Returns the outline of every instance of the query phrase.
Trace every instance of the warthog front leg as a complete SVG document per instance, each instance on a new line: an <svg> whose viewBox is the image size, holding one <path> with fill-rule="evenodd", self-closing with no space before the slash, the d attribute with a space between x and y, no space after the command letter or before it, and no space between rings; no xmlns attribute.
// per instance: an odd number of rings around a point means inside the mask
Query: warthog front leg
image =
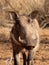
<svg viewBox="0 0 49 65"><path fill-rule="evenodd" d="M33 50L29 50L28 55L27 61L27 65L34 65L33 60Z"/></svg>
<svg viewBox="0 0 49 65"><path fill-rule="evenodd" d="M16 65L20 65L20 54L16 54Z"/></svg>
<svg viewBox="0 0 49 65"><path fill-rule="evenodd" d="M26 56L25 52L22 52L23 58L23 65L26 65Z"/></svg>
<svg viewBox="0 0 49 65"><path fill-rule="evenodd" d="M18 54L13 53L14 59L14 65L20 65L20 55Z"/></svg>

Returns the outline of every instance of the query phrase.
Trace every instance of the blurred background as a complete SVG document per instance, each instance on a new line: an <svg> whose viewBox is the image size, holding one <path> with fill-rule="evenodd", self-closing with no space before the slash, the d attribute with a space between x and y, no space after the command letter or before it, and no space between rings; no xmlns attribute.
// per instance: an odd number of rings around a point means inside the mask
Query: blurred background
<svg viewBox="0 0 49 65"><path fill-rule="evenodd" d="M36 65L40 65L38 64L43 65L49 65L49 0L20 0L22 1L18 0L0 0L0 65L13 65L14 61L13 63L13 54L12 45L10 41L10 32L13 26L15 21L13 21L12 15L7 11L15 11L15 13L19 14L17 15L21 14L20 15L22 14L31 15L32 18L36 18L37 16L38 22L35 23L35 25L37 28L39 32L40 36L40 48L38 52L37 51L34 57L34 64ZM21 65L22 65L22 55L21 57Z"/></svg>

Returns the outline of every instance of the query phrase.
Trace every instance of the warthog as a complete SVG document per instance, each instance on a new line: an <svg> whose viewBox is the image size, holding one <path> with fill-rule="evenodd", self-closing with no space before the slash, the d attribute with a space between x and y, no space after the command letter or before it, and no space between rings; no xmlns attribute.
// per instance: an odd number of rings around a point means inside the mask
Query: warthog
<svg viewBox="0 0 49 65"><path fill-rule="evenodd" d="M15 23L12 29L11 34L11 40L13 48L13 52L14 60L15 61L14 64L16 65L20 65L20 60L19 53L22 51L23 59L24 60L23 65L26 65L26 61L27 61L27 65L33 65L33 52L34 54L35 50L36 52L39 47L39 36L38 32L33 23L34 22L38 20L34 19L32 20L29 16L25 15L16 16L18 15L13 12L10 13L14 14L13 17L15 21ZM24 51L23 51L21 50L26 49L28 51L28 55L26 59L26 55Z"/></svg>

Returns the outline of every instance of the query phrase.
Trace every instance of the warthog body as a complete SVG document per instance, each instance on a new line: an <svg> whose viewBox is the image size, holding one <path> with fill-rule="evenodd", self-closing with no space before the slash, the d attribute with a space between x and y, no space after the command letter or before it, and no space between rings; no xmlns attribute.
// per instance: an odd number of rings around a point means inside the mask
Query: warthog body
<svg viewBox="0 0 49 65"><path fill-rule="evenodd" d="M19 56L19 52L20 52L24 49L26 49L28 52L28 58L27 58L29 62L27 62L28 65L33 65L33 54L36 50L37 52L37 50L39 46L39 36L38 32L33 23L34 22L38 20L35 19L33 20L29 17L25 15L19 16L17 16L14 12L14 16L13 17L15 21L15 23L12 29L11 34L11 39L13 48L13 52L15 63L15 65L17 64L18 65L20 64L19 58L20 60ZM26 60L25 52L23 50L22 54L23 52L24 65L26 65L26 63L25 64ZM17 62L17 63L16 64L16 62Z"/></svg>

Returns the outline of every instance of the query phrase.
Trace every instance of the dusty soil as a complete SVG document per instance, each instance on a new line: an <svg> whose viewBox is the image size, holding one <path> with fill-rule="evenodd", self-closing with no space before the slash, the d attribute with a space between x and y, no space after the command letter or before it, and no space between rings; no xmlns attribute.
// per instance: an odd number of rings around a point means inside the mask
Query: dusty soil
<svg viewBox="0 0 49 65"><path fill-rule="evenodd" d="M6 43L0 42L0 65L9 65L13 65L14 61L13 63L13 55L12 44L10 43ZM49 65L49 43L45 44L44 43L40 43L40 49L39 49L37 53L36 51L36 54L34 56L34 64L36 65L40 65L38 64L43 65ZM22 65L22 57L21 56L20 60L21 58L20 63ZM12 59L12 60L11 61L11 59ZM6 64L6 63L7 63L8 64Z"/></svg>

